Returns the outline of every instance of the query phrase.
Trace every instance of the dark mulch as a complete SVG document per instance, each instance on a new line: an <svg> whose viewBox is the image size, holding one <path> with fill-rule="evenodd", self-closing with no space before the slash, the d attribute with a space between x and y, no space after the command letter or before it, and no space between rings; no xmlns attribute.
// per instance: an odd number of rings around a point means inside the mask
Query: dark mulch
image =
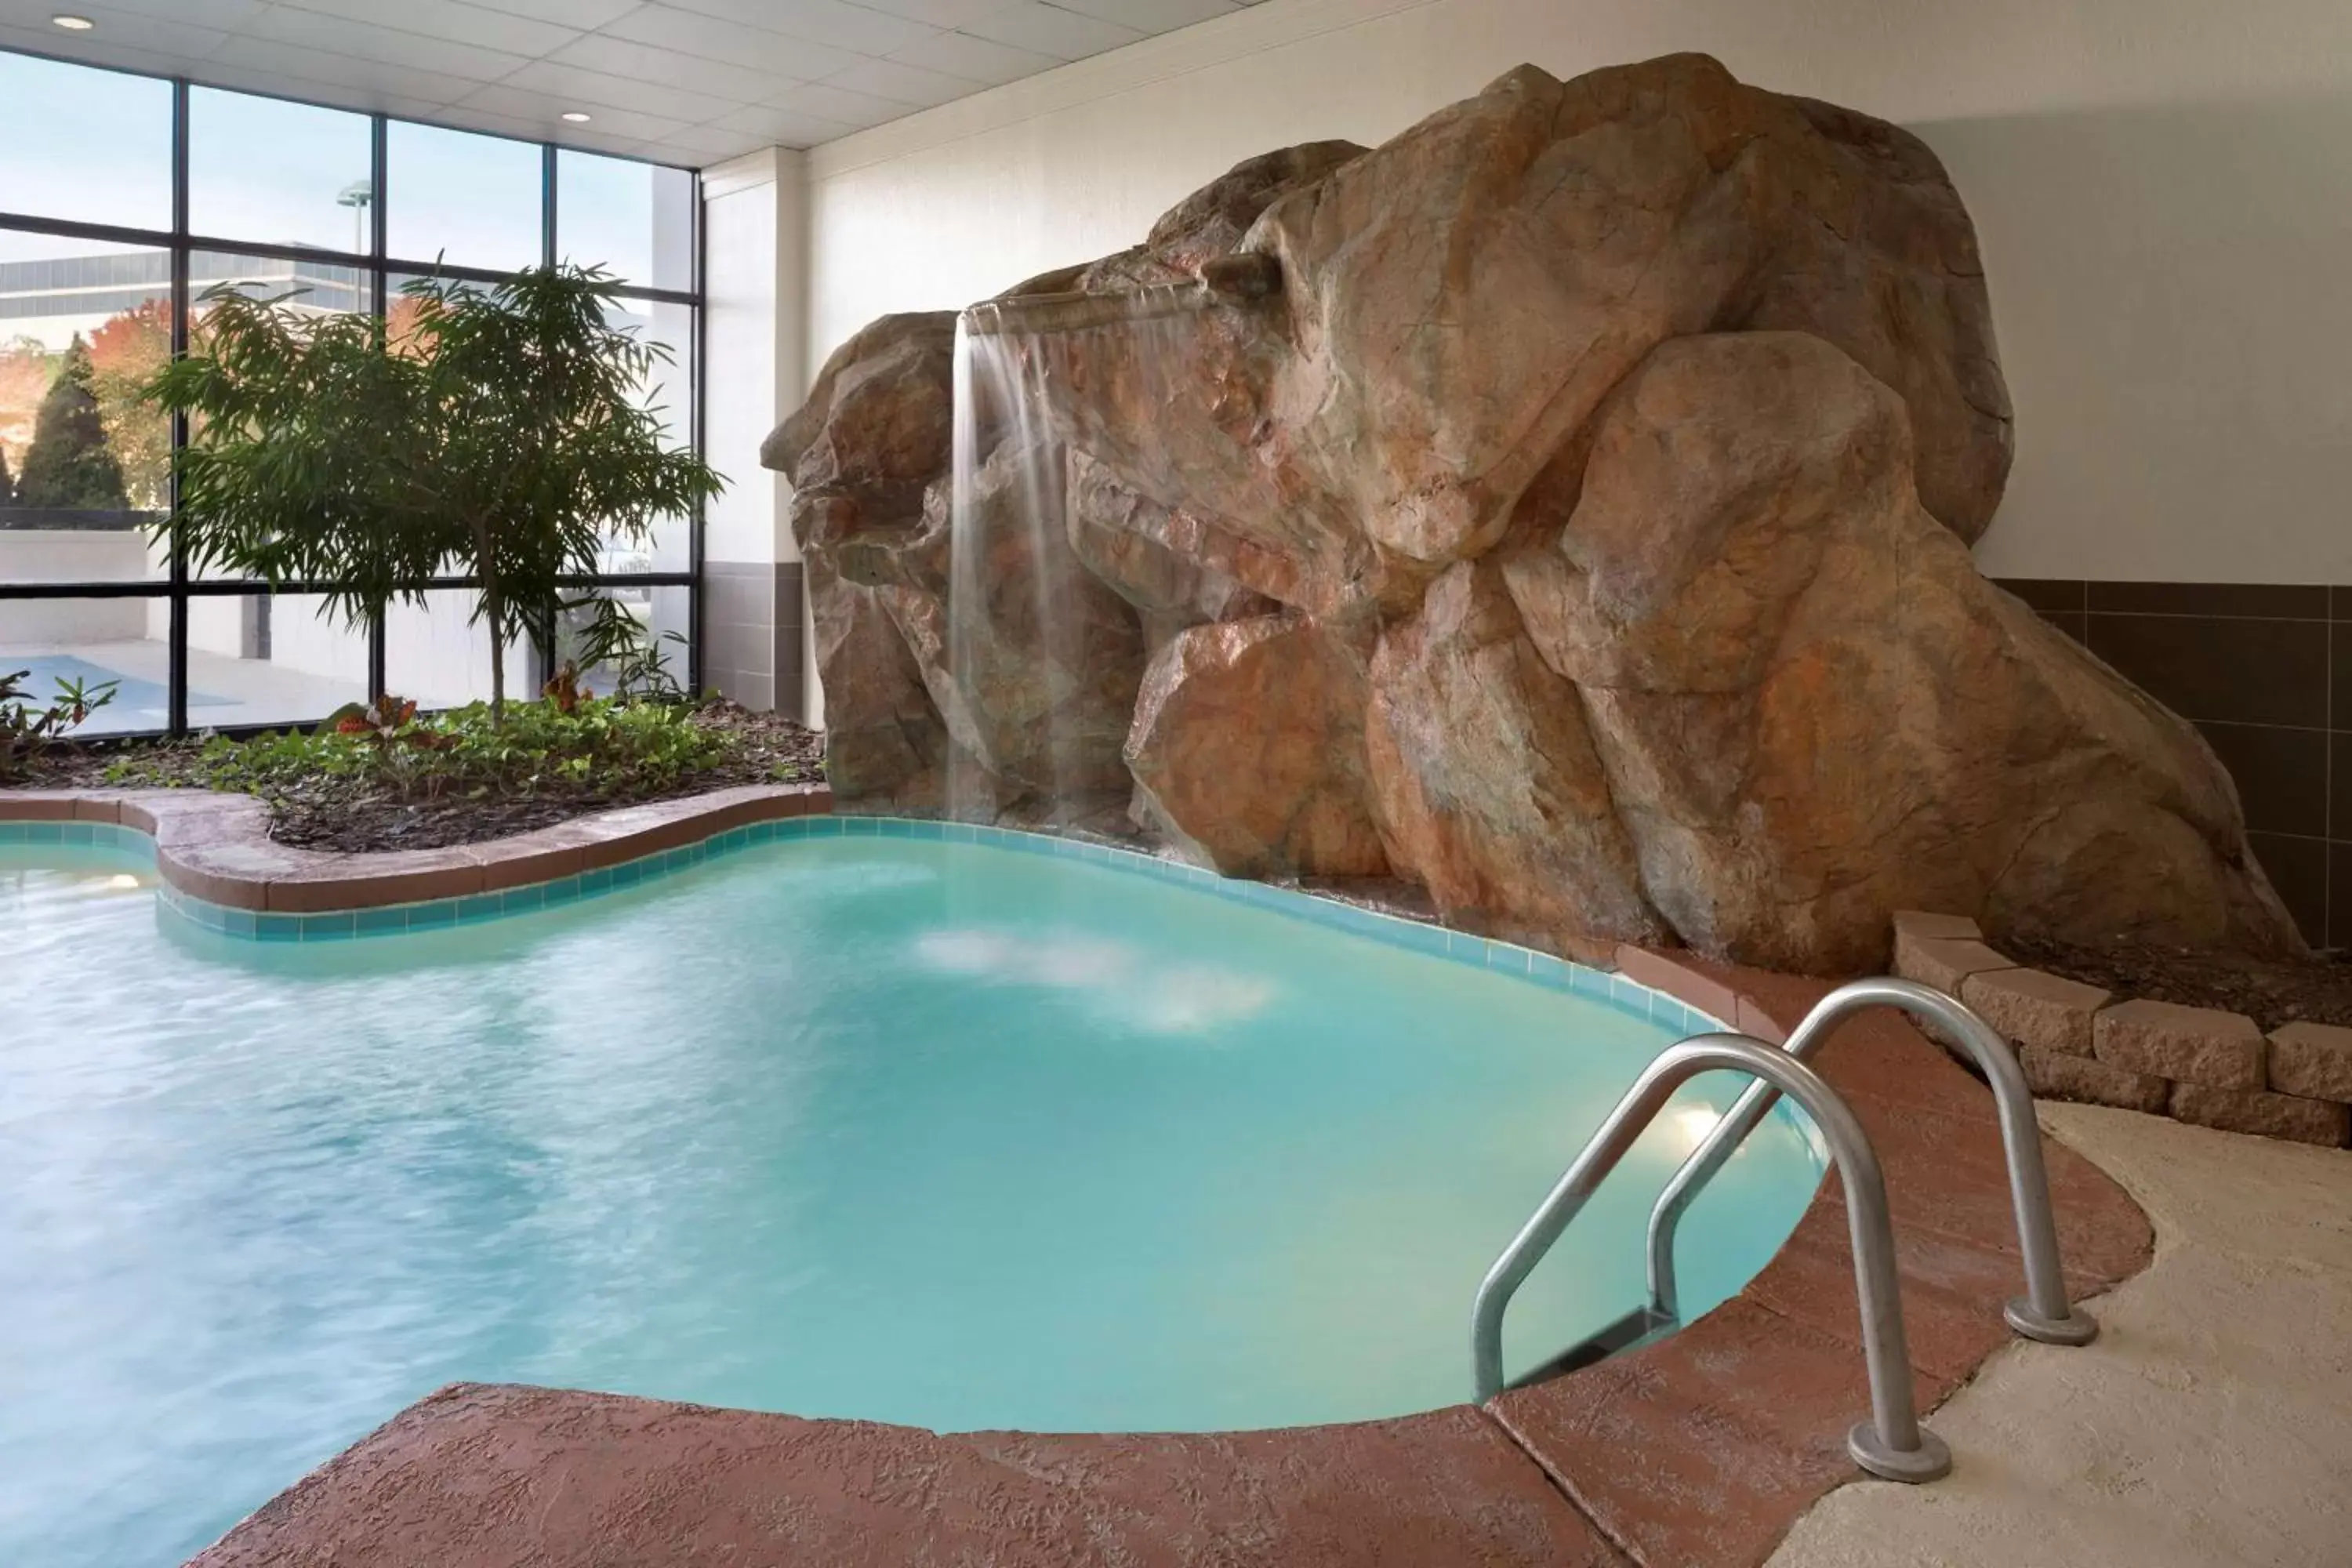
<svg viewBox="0 0 2352 1568"><path fill-rule="evenodd" d="M2125 942L2098 948L2012 936L1996 943L2002 952L2021 963L2109 990L2120 999L2137 997L2245 1014L2266 1030L2299 1020L2352 1026L2352 963L2324 955L2300 961L2278 961L2141 942Z"/></svg>
<svg viewBox="0 0 2352 1568"><path fill-rule="evenodd" d="M370 792L348 780L320 778L315 784L273 795L270 836L278 842L299 847L344 852L438 848L492 840L615 807L684 797L741 785L822 781L823 736L790 720L719 701L696 712L694 722L724 731L732 742L725 762L682 778L671 788L630 794L593 786L576 793L404 801ZM157 783L196 783L194 764L200 741L104 742L52 752L23 783L30 788L105 787L113 764L135 757L151 770Z"/></svg>

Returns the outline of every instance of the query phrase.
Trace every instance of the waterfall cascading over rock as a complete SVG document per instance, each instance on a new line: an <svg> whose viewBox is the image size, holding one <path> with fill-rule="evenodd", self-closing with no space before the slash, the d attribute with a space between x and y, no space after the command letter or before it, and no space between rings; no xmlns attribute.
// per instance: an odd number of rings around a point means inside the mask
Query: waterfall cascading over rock
<svg viewBox="0 0 2352 1568"><path fill-rule="evenodd" d="M1171 210L1136 248L1028 282L967 312L961 346L950 314L883 318L840 349L762 458L792 476L827 700L829 773L842 803L1072 823L1132 793L1134 819L1184 856L1234 876L1397 876L1423 883L1450 922L1564 952L1676 939L1719 956L1822 973L1882 963L1894 909L1974 912L1991 931L2289 950L2301 944L2248 847L2233 786L2196 732L1982 578L1967 550L1991 521L2011 461L2011 419L1972 226L1934 153L1906 132L1841 108L1743 86L1705 56L1676 56L1559 81L1527 66L1373 150L1322 142L1252 159Z"/></svg>

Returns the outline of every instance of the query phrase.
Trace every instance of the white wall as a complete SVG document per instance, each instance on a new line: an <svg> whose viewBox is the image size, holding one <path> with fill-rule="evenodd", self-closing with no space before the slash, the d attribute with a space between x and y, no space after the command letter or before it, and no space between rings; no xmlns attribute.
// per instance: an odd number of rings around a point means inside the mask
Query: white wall
<svg viewBox="0 0 2352 1568"><path fill-rule="evenodd" d="M1560 75L1684 48L1714 52L1743 80L1838 101L1910 126L1943 156L1979 224L2019 427L2018 458L2002 511L1979 552L1988 572L2016 576L2352 583L2352 532L2340 515L2352 485L2352 4L2339 0L1268 0L1261 5L848 137L810 153L809 371L863 322L887 310L958 307L1032 274L1132 244L1172 201L1245 156L1307 139L1381 140L1525 60Z"/></svg>

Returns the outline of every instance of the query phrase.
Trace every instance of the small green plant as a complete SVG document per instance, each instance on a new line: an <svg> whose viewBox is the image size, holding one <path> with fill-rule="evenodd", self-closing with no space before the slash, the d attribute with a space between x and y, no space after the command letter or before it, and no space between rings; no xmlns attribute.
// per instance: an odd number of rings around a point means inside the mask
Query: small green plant
<svg viewBox="0 0 2352 1568"><path fill-rule="evenodd" d="M31 677L28 669L0 675L0 785L21 780L35 761L65 740L68 734L112 700L120 682L110 680L92 685L82 679L56 679L57 696L45 706L37 707L22 684Z"/></svg>
<svg viewBox="0 0 2352 1568"><path fill-rule="evenodd" d="M389 697L364 709L346 710L314 731L274 733L242 741L216 737L204 744L193 767L170 781L269 797L316 793L321 783L354 793L407 802L496 797L644 798L660 794L727 759L730 742L724 735L694 722L689 708L582 696L568 713L553 701L510 704L501 722L485 703L420 718L412 704ZM153 782L135 760L110 769L108 782L126 785Z"/></svg>

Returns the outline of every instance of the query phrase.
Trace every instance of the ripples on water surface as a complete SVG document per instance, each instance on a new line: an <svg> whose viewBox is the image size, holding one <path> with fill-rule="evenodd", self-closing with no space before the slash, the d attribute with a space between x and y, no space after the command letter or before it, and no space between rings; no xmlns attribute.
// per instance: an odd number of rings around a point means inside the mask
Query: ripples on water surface
<svg viewBox="0 0 2352 1568"><path fill-rule="evenodd" d="M136 1568L177 1563L309 1468L445 1382L512 1380L954 1428L1217 1428L1387 1415L1467 1397L1467 1308L1477 1279L1665 1032L1561 994L1099 867L980 847L888 839L822 839L768 847L570 910L404 937L297 947L205 933L154 904L151 870L109 851L0 847L0 1563ZM1522 1295L1509 1322L1512 1363L1529 1365L1636 1302L1645 1205L1706 1117L1670 1112ZM1727 1296L1768 1258L1811 1196L1818 1167L1793 1125L1776 1117L1684 1226L1685 1292L1696 1303Z"/></svg>

